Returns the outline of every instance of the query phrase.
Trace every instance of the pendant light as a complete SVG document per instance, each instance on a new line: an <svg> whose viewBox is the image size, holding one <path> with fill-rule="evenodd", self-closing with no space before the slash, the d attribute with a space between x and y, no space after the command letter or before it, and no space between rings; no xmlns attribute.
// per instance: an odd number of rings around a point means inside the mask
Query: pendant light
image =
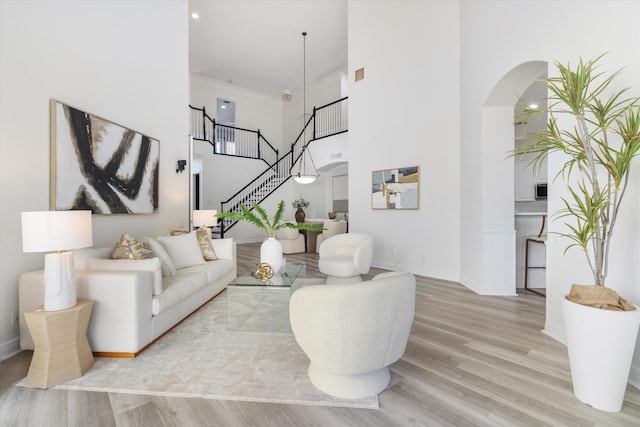
<svg viewBox="0 0 640 427"><path fill-rule="evenodd" d="M308 184L314 182L318 176L316 168L308 148L309 142L304 142L304 144L298 164L298 168L297 173L293 175L295 181L301 184ZM306 114L306 39L307 33L302 31L303 41L303 118ZM307 169L307 156L311 166L311 168Z"/></svg>

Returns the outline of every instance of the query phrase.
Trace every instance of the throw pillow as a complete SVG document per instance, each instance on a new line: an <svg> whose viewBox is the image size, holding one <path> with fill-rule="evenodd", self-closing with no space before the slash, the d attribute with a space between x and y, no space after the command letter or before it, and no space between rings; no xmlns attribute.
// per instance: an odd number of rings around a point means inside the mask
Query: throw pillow
<svg viewBox="0 0 640 427"><path fill-rule="evenodd" d="M165 248L173 261L176 268L179 269L196 265L200 265L205 263L196 235L196 231L186 234L171 236L159 236L158 240Z"/></svg>
<svg viewBox="0 0 640 427"><path fill-rule="evenodd" d="M125 271L149 271L153 273L153 281L152 292L153 296L161 294L163 290L162 284L161 261L157 256L153 258L136 260L130 259L111 259L89 258L88 263L89 269L94 270Z"/></svg>
<svg viewBox="0 0 640 427"><path fill-rule="evenodd" d="M207 261L213 261L218 259L211 243L211 240L208 234L206 227L199 227L196 231L197 238L203 257Z"/></svg>
<svg viewBox="0 0 640 427"><path fill-rule="evenodd" d="M161 243L149 237L145 237L144 240L151 250L154 256L158 257L161 261L161 268L163 277L170 277L176 275L176 268L169 254Z"/></svg>
<svg viewBox="0 0 640 427"><path fill-rule="evenodd" d="M226 238L224 239L211 239L212 246L215 251L218 259L223 259L232 260L234 259L233 244L233 238Z"/></svg>
<svg viewBox="0 0 640 427"><path fill-rule="evenodd" d="M151 257L151 251L142 244L125 233L123 233L120 240L117 243L112 251L112 259L143 259Z"/></svg>

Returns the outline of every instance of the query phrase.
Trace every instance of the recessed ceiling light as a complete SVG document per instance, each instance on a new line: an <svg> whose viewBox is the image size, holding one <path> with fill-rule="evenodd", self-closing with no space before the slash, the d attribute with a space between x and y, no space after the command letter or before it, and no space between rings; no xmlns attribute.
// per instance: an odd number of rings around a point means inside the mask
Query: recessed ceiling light
<svg viewBox="0 0 640 427"><path fill-rule="evenodd" d="M532 103L533 104L529 104L528 107L531 109L536 109L538 108L538 104Z"/></svg>
<svg viewBox="0 0 640 427"><path fill-rule="evenodd" d="M199 19L199 14L195 12L191 14L191 17L194 19Z"/></svg>
<svg viewBox="0 0 640 427"><path fill-rule="evenodd" d="M221 109L226 109L226 105L221 105Z"/></svg>

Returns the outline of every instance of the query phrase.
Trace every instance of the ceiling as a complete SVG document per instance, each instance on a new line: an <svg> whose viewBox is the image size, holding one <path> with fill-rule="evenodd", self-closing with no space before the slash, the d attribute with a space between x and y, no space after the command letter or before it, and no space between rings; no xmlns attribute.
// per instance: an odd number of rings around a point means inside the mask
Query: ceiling
<svg viewBox="0 0 640 427"><path fill-rule="evenodd" d="M190 14L197 13L200 19L190 17L189 44L189 61L190 73L225 82L271 96L280 97L284 89L296 90L303 87L303 31L307 31L306 44L306 81L308 85L336 71L347 71L347 0L189 0Z"/></svg>

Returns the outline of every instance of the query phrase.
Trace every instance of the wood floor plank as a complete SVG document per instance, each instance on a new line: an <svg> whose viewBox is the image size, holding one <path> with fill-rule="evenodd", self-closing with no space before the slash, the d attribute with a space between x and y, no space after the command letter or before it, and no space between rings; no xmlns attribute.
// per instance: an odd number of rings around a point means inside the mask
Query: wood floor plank
<svg viewBox="0 0 640 427"><path fill-rule="evenodd" d="M640 426L640 390L628 385L622 412L616 413L601 412L581 403L573 395L566 348L541 332L545 319L545 299L527 291L513 297L492 297L478 295L458 283L416 276L416 314L408 345L403 357L391 366L391 384L380 396L380 410L172 397L57 390L40 390L12 385L26 375L33 352L26 351L0 363L0 426L154 426L329 426L334 427L457 426ZM260 243L238 244L238 272L251 270L259 257ZM317 254L287 254L287 262L307 262L307 277L325 277L317 268ZM368 279L385 270L373 268L364 278Z"/></svg>

